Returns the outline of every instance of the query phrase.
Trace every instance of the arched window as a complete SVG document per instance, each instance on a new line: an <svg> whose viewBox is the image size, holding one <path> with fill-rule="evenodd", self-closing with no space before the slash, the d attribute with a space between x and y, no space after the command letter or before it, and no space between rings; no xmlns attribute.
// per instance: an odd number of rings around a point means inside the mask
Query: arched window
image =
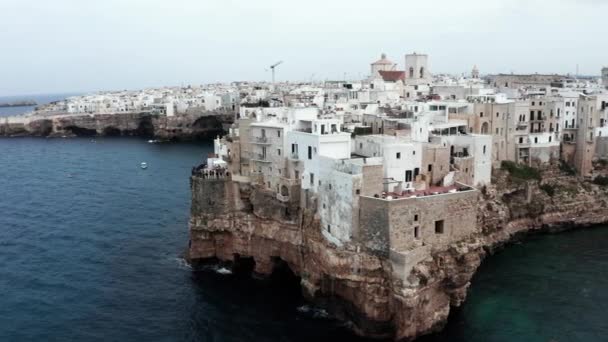
<svg viewBox="0 0 608 342"><path fill-rule="evenodd" d="M486 122L485 121L482 125L481 130L481 134L488 134L489 132L489 124Z"/></svg>
<svg viewBox="0 0 608 342"><path fill-rule="evenodd" d="M410 67L409 72L409 78L414 78L414 68L412 67Z"/></svg>

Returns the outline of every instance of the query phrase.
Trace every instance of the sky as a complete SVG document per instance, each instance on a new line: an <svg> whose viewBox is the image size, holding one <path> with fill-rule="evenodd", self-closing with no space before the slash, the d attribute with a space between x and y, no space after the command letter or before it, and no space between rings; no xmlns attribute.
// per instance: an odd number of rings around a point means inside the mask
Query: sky
<svg viewBox="0 0 608 342"><path fill-rule="evenodd" d="M220 82L271 80L269 66L278 61L285 62L276 68L277 81L302 81L366 77L371 64L383 52L402 69L405 54L415 52L429 54L429 70L434 73L468 73L476 64L481 73L575 73L578 63L580 74L599 75L602 66L608 65L608 20L608 1L604 0L368 0L113 0L0 0L0 96L49 93L84 92Z"/></svg>

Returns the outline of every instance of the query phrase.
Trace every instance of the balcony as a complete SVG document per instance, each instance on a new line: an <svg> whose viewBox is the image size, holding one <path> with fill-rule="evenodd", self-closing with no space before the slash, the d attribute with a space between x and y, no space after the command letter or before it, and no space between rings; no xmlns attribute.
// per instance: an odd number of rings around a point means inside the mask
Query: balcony
<svg viewBox="0 0 608 342"><path fill-rule="evenodd" d="M254 161L258 162L271 163L271 162L266 155L258 153L252 153L252 155L251 160Z"/></svg>
<svg viewBox="0 0 608 342"><path fill-rule="evenodd" d="M276 195L277 200L279 200L281 202L288 202L290 201L290 197L288 196L280 195L282 194L278 193Z"/></svg>
<svg viewBox="0 0 608 342"><path fill-rule="evenodd" d="M263 136L264 137L252 137L251 143L255 144L270 145L270 143L267 137Z"/></svg>
<svg viewBox="0 0 608 342"><path fill-rule="evenodd" d="M301 179L297 178L292 178L280 177L280 180L281 184L289 186L299 186L301 183Z"/></svg>
<svg viewBox="0 0 608 342"><path fill-rule="evenodd" d="M298 152L292 152L290 156L290 159L299 160L299 156Z"/></svg>

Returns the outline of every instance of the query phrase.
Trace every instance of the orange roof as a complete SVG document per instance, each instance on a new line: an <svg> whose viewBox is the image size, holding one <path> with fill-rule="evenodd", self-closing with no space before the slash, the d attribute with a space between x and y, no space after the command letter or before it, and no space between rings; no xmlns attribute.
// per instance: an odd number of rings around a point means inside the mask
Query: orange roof
<svg viewBox="0 0 608 342"><path fill-rule="evenodd" d="M384 81L389 82L395 82L399 80L405 81L405 72L403 71L379 71L380 75Z"/></svg>

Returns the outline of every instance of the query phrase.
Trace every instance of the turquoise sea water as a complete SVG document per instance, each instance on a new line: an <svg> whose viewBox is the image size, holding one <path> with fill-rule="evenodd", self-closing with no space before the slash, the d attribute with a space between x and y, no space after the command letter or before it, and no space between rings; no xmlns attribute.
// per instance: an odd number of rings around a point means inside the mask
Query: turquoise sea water
<svg viewBox="0 0 608 342"><path fill-rule="evenodd" d="M188 178L192 167L212 150L211 143L185 144L149 144L139 139L62 139L4 138L0 143L0 341L344 341L359 340L337 323L299 310L304 303L296 287L283 288L280 283L192 270L185 265L179 256L188 244L187 229L190 200ZM487 259L474 279L469 298L463 308L453 315L444 333L424 339L431 341L607 341L608 318L603 309L608 299L608 229L594 229L557 235L533 237L524 244L513 245ZM139 166L144 160L149 166L146 171Z"/></svg>
<svg viewBox="0 0 608 342"><path fill-rule="evenodd" d="M473 281L468 298L462 309L453 314L444 332L423 341L520 341L541 342L608 341L608 315L605 310L608 299L608 226L550 235L540 235L527 238L524 243L513 244L489 258L483 263Z"/></svg>

